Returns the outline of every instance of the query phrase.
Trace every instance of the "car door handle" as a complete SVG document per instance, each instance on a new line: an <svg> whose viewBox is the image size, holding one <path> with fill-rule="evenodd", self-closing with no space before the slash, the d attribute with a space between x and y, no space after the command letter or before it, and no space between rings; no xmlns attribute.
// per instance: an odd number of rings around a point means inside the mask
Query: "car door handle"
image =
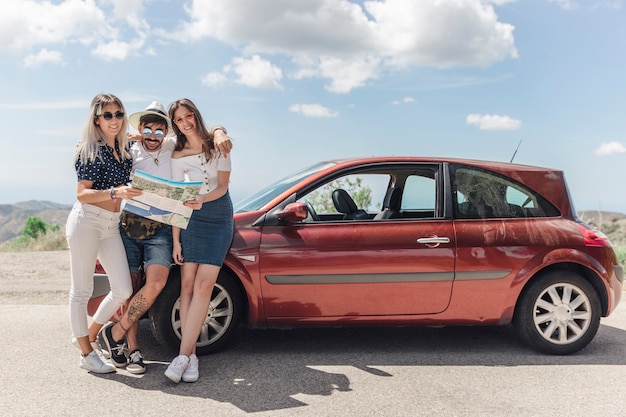
<svg viewBox="0 0 626 417"><path fill-rule="evenodd" d="M442 243L449 243L450 241L451 240L447 237L426 237L422 238L418 238L416 243L424 244L430 247L436 247L440 245Z"/></svg>

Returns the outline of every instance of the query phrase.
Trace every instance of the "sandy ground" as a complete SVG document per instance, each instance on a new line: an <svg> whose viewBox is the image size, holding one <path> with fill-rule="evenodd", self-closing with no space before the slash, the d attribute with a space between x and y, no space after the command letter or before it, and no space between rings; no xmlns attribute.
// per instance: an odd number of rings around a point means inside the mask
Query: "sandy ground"
<svg viewBox="0 0 626 417"><path fill-rule="evenodd" d="M69 260L69 251L44 251L40 252L0 252L0 304L67 304L70 283Z"/></svg>

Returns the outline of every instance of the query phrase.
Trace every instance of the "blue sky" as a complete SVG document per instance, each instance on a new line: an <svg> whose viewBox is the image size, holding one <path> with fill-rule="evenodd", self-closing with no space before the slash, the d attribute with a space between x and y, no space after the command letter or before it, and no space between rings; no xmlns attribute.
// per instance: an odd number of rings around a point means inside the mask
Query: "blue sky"
<svg viewBox="0 0 626 417"><path fill-rule="evenodd" d="M626 170L626 14L622 0L378 0L192 0L2 0L0 7L0 120L4 129L0 162L0 205L35 199L72 204L76 194L72 158L92 96L102 92L118 94L129 113L141 110L154 99L165 104L186 96L199 106L207 123L226 125L234 142L231 193L235 202L284 175L321 160L343 157L382 155L431 155L509 161L521 139L515 162L564 170L577 209L626 212L624 185Z"/></svg>

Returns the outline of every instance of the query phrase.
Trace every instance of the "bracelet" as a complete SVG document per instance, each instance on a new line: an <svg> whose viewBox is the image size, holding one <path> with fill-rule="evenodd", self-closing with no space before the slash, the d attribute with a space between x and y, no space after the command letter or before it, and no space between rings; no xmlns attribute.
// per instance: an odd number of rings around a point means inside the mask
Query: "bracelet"
<svg viewBox="0 0 626 417"><path fill-rule="evenodd" d="M115 188L112 186L109 190L109 195L112 200L115 200L116 199L115 192Z"/></svg>
<svg viewBox="0 0 626 417"><path fill-rule="evenodd" d="M214 135L217 130L222 130L225 135L227 135L227 132L225 128L223 127L217 127L213 129L213 133Z"/></svg>
<svg viewBox="0 0 626 417"><path fill-rule="evenodd" d="M181 243L179 242L174 242L173 245L181 245Z"/></svg>

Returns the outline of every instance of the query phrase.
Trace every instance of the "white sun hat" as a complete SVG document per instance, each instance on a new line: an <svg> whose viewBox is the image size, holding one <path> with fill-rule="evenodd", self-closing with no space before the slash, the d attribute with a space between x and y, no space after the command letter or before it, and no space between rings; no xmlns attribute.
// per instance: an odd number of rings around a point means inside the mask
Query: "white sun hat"
<svg viewBox="0 0 626 417"><path fill-rule="evenodd" d="M173 130L171 121L163 105L157 101L153 101L150 105L146 107L144 111L135 112L129 116L129 122L132 127L138 130L138 128L141 117L147 114L152 114L157 115L162 117L166 120L168 132L166 136L170 137L175 135Z"/></svg>

